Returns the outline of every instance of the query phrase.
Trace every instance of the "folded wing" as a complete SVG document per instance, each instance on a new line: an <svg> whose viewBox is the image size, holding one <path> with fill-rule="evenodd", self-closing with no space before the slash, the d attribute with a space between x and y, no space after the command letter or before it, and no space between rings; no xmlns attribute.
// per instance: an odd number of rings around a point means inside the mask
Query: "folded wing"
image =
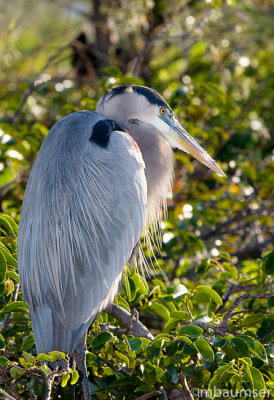
<svg viewBox="0 0 274 400"><path fill-rule="evenodd" d="M71 352L97 313L111 301L117 292L123 269L140 237L144 226L147 191L143 160L140 152L127 133L115 130L111 132L107 146L102 147L90 140L94 125L103 118L100 114L86 111L72 114L55 124L44 142L33 167L25 195L19 228L18 247L18 255L20 276L24 298L29 304L33 329L38 352L47 352L53 350Z"/></svg>

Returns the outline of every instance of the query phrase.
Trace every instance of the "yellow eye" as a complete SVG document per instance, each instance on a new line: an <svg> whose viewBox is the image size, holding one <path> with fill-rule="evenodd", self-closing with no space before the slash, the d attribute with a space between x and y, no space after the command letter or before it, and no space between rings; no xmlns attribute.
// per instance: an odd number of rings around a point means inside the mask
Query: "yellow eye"
<svg viewBox="0 0 274 400"><path fill-rule="evenodd" d="M161 108L160 111L161 116L162 115L165 114L166 110L165 108Z"/></svg>

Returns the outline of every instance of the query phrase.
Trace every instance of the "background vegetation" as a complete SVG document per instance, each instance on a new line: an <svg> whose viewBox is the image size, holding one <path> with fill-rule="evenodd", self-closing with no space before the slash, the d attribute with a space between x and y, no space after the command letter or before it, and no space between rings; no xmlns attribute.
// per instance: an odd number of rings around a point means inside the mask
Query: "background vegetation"
<svg viewBox="0 0 274 400"><path fill-rule="evenodd" d="M58 376L38 361L64 356L55 352L48 356L37 356L27 306L22 300L16 260L16 234L24 191L30 170L42 142L53 123L69 113L82 109L95 109L96 102L105 91L113 86L134 83L153 87L165 97L184 126L215 158L227 174L227 178L217 176L185 154L176 153L176 176L174 184L174 201L170 203L168 220L162 223L163 237L162 253L158 251L155 276L148 276L145 282L135 269L125 272L123 289L115 303L127 310L138 310L140 319L154 336L154 340L134 336L107 313L102 313L89 331L87 361L93 399L192 399L193 388L213 390L209 395L213 399L218 388L236 391L251 390L240 397L264 399L273 387L273 370L271 346L274 329L271 288L274 259L274 195L273 111L274 83L273 0L206 0L111 0L73 1L10 0L0 2L0 212L0 288L0 397L12 399L39 399L49 395L49 387L53 380L52 398L69 398L70 385L75 384L77 398L81 397L77 373L70 370ZM256 398L254 389L263 391Z"/></svg>

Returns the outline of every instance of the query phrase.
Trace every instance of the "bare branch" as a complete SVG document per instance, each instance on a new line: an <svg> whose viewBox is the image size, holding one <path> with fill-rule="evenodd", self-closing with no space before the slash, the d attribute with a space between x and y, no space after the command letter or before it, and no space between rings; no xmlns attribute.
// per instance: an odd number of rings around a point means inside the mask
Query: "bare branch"
<svg viewBox="0 0 274 400"><path fill-rule="evenodd" d="M199 28L206 22L209 16L209 13L206 13L191 30L180 35L166 35L161 33L166 30L168 27L166 26L157 34L146 40L141 51L138 56L135 63L133 70L133 76L139 76L142 63L149 48L154 41L159 39L168 40L174 40L179 39L183 40L188 38Z"/></svg>
<svg viewBox="0 0 274 400"><path fill-rule="evenodd" d="M53 379L51 378L49 379L47 379L46 382L46 387L45 400L50 400L51 396L52 386Z"/></svg>
<svg viewBox="0 0 274 400"><path fill-rule="evenodd" d="M193 325L198 326L206 330L212 329L210 330L212 330L217 334L221 336L225 336L227 329L226 327L221 327L221 325L216 327L216 326L206 323L202 321L189 321L185 322L184 320L183 325Z"/></svg>
<svg viewBox="0 0 274 400"><path fill-rule="evenodd" d="M248 309L250 310L245 310L239 311L232 313L231 317L232 317L239 314L247 314L255 312L257 312L265 314L269 314L269 312L261 309Z"/></svg>
<svg viewBox="0 0 274 400"><path fill-rule="evenodd" d="M163 393L160 391L152 391L154 392L147 393L135 399L136 400L146 400L151 398L157 396L161 395Z"/></svg>
<svg viewBox="0 0 274 400"><path fill-rule="evenodd" d="M266 341L266 340L274 334L274 329L271 329L273 330L268 333L262 338L259 340L262 342Z"/></svg>
<svg viewBox="0 0 274 400"><path fill-rule="evenodd" d="M13 185L13 184L17 182L16 181L15 179L5 184L1 187L0 188L0 196L1 198L3 193L4 195L5 190L9 189L9 187Z"/></svg>
<svg viewBox="0 0 274 400"><path fill-rule="evenodd" d="M6 399L12 400L16 400L16 398L12 396L2 389L0 387L0 392L5 398Z"/></svg>
<svg viewBox="0 0 274 400"><path fill-rule="evenodd" d="M140 321L136 321L136 319L133 319L130 313L123 308L115 305L116 304L109 304L105 310L107 313L119 321L121 324L129 329L133 335L146 338L150 340L154 339L153 335L150 332Z"/></svg>
<svg viewBox="0 0 274 400"><path fill-rule="evenodd" d="M66 44L58 49L55 54L50 57L49 58L44 66L39 73L32 82L22 98L19 106L12 116L9 119L9 123L13 123L15 119L21 112L23 108L26 103L29 96L38 88L44 85L47 81L48 80L39 79L39 78L47 69L53 62L54 60L58 59L64 50L65 49L70 45Z"/></svg>
<svg viewBox="0 0 274 400"><path fill-rule="evenodd" d="M213 229L201 236L202 239L204 240L219 233L222 230L235 222L242 220L242 219L251 215L257 215L261 213L265 212L265 207L264 207L253 210L251 209L239 210L236 214L236 215L227 220L216 225L216 228Z"/></svg>
<svg viewBox="0 0 274 400"><path fill-rule="evenodd" d="M230 296L234 291L236 286L236 284L232 284L224 295L222 304L219 306L215 312L215 314L220 313L228 300Z"/></svg>
<svg viewBox="0 0 274 400"><path fill-rule="evenodd" d="M239 258L245 257L247 255L251 252L252 252L258 249L262 249L263 247L269 243L274 243L274 235L271 236L271 237L262 242L257 241L255 244L248 246L231 254L231 256L235 256Z"/></svg>
<svg viewBox="0 0 274 400"><path fill-rule="evenodd" d="M224 318L223 321L220 326L221 329L227 326L227 324L229 320L232 316L235 309L239 303L247 299L267 299L273 294L271 293L265 293L263 294L259 294L255 295L249 294L245 294L239 297L235 300L233 304L229 309Z"/></svg>

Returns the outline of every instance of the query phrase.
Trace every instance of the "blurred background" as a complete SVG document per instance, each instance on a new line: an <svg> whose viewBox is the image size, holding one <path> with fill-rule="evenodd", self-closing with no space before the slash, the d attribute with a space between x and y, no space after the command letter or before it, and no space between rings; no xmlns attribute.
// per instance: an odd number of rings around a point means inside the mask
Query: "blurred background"
<svg viewBox="0 0 274 400"><path fill-rule="evenodd" d="M154 0L141 1L111 0L72 1L2 0L0 4L0 56L1 60L0 79L0 209L18 219L27 177L40 145L53 123L68 113L82 109L94 110L98 99L109 88L123 84L143 84L158 90L170 104L182 124L219 163L227 174L227 178L220 178L182 152L175 155L177 161L174 202L170 204L169 220L163 223L165 254L169 260L171 250L174 269L194 267L204 256L218 256L219 252L230 252L234 265L241 259L258 257L274 242L273 153L273 113L274 81L273 0L218 1L214 0Z"/></svg>
<svg viewBox="0 0 274 400"><path fill-rule="evenodd" d="M147 277L147 284L134 268L124 275L124 288L115 301L127 310L138 309L141 320L153 334L161 334L152 344L146 339L135 338L121 328L113 318L102 312L92 327L92 334L88 335L88 369L90 376L90 388L96 399L133 399L164 387L170 399L194 398L182 396L187 381L190 387L200 388L218 384L228 388L256 388L265 390L273 385L273 370L268 362L274 330L273 317L266 308L274 304L274 296L265 301L270 295L274 265L274 168L274 45L274 0L57 0L0 0L0 211L6 213L7 217L0 215L0 309L0 350L0 371L5 389L17 399L42 398L45 392L41 380L40 358L35 361L36 352L27 307L22 303L16 260L16 225L10 217L18 223L27 179L38 151L51 126L59 119L72 112L84 109L95 110L97 101L106 90L118 85L137 84L149 86L163 95L184 127L205 148L227 174L221 178L183 152L176 152L176 173L172 200L169 204L168 219L162 221L158 238L163 240L162 252L155 249L156 257L148 262L155 264L155 275ZM187 332L179 326L192 320L212 325L203 332L203 338L197 339L203 330L196 326ZM54 388L55 398L69 399L68 389L58 386ZM230 333L224 339L218 330L220 321L226 314L229 325L222 331ZM38 381L28 375L35 364L40 374ZM245 310L233 313L235 300L243 310L245 298ZM230 372L220 377L220 368L228 368ZM61 385L67 385L68 373ZM181 336L188 334L194 342ZM143 243L145 254L151 256ZM253 368L254 380L248 368ZM79 385L76 394L81 397ZM175 397L175 389L181 393Z"/></svg>

